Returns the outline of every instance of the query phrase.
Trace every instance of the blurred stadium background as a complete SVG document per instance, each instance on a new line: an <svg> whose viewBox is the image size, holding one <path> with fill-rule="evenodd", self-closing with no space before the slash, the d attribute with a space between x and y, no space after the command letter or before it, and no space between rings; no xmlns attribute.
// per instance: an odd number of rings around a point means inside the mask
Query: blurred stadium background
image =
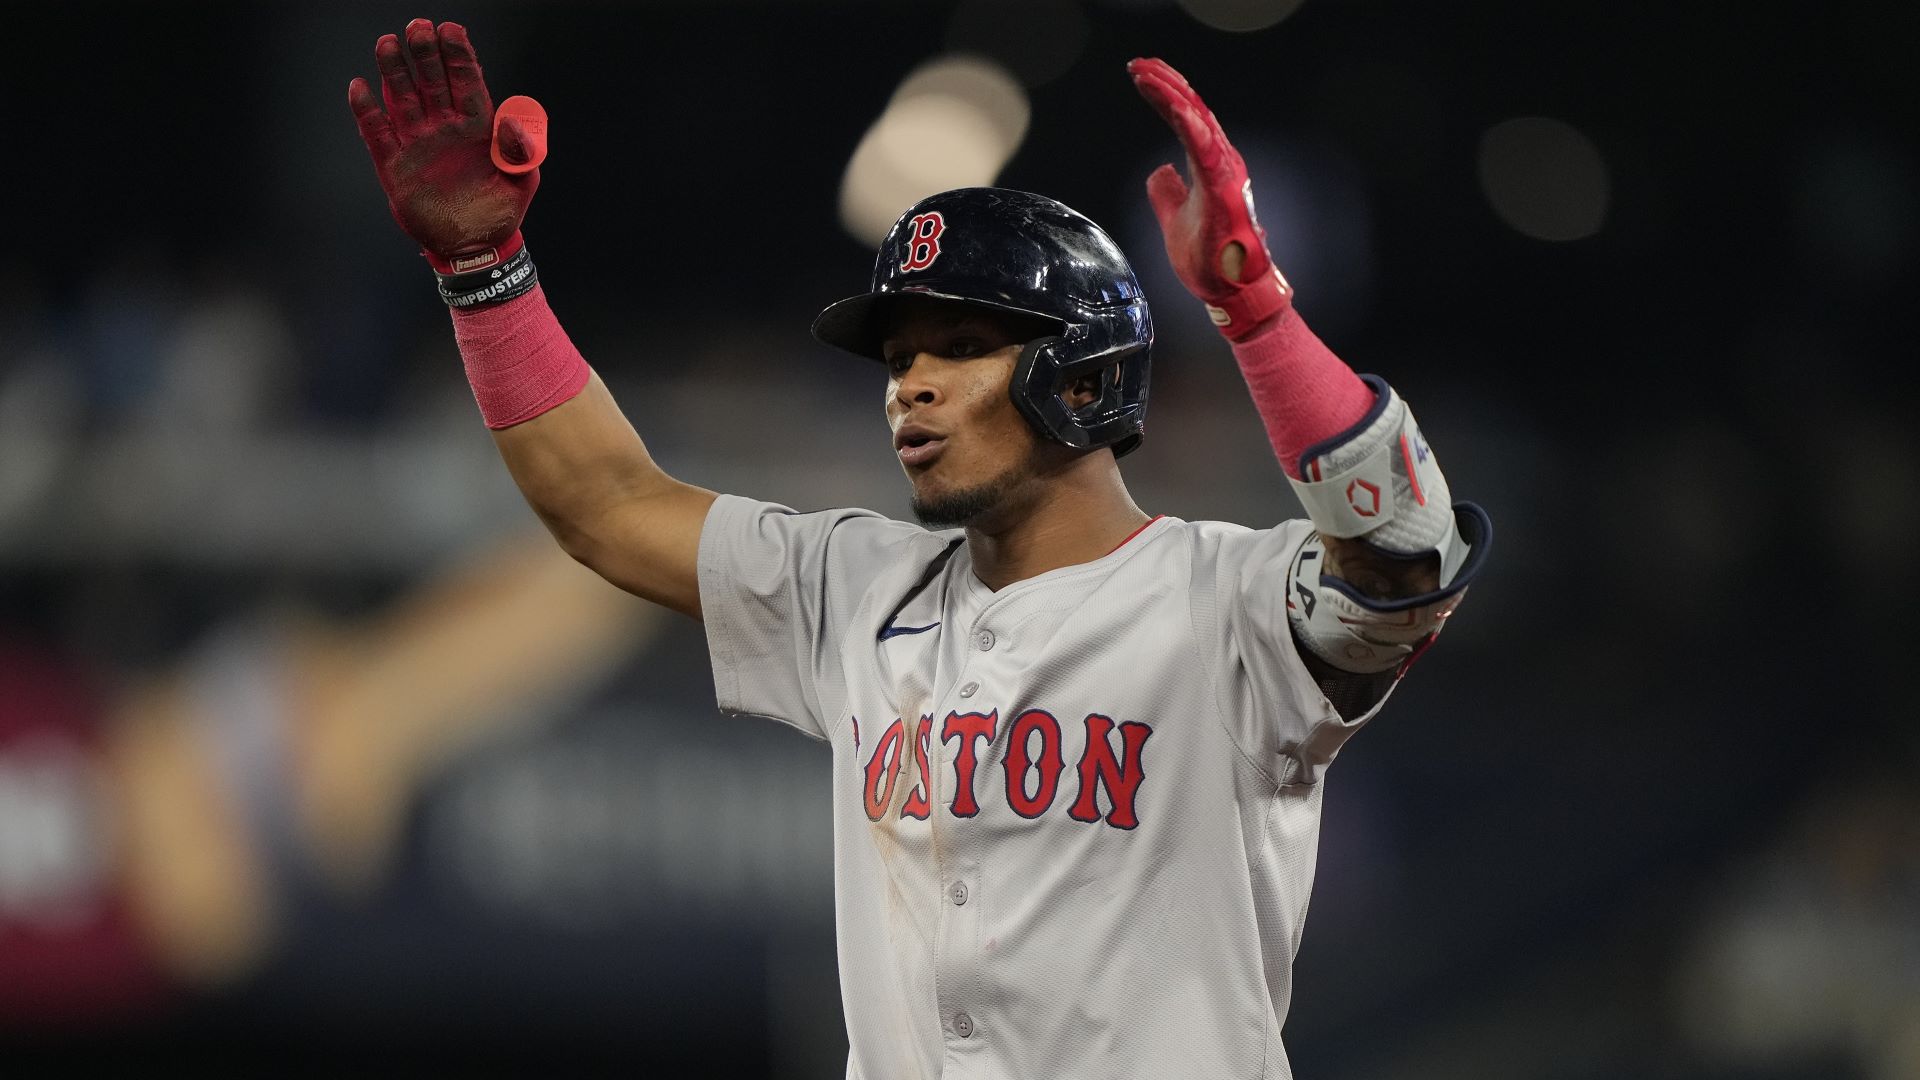
<svg viewBox="0 0 1920 1080"><path fill-rule="evenodd" d="M191 1065L203 1074L838 1076L845 1060L833 957L825 754L785 728L715 714L700 628L618 595L552 552L499 465L470 399L430 276L390 221L344 103L378 36L421 14L469 25L496 94L537 94L553 114L553 153L527 231L555 308L671 472L707 486L811 508L852 504L905 513L869 370L812 345L805 326L822 303L863 287L875 228L927 190L993 181L1058 196L1107 225L1142 270L1161 330L1151 425L1127 476L1150 511L1259 524L1296 515L1226 351L1168 272L1141 183L1177 147L1122 76L1126 57L1161 54L1190 75L1249 158L1273 246L1318 331L1359 369L1385 372L1420 409L1459 491L1496 514L1499 553L1444 643L1331 773L1320 874L1287 1032L1299 1075L1314 1078L1920 1078L1920 728L1903 686L1920 464L1896 356L1910 353L1917 211L1915 6L1217 0L601 3L14 5L7 12L7 243L0 250L0 1075Z"/></svg>

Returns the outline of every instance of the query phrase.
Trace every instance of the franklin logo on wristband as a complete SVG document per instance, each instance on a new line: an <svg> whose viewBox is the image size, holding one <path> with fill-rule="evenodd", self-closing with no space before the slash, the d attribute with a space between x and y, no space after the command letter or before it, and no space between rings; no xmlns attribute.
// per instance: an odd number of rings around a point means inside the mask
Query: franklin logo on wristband
<svg viewBox="0 0 1920 1080"><path fill-rule="evenodd" d="M455 273L462 273L485 268L492 265L498 261L498 254L497 249L488 249L486 251L458 257L452 260L451 264Z"/></svg>
<svg viewBox="0 0 1920 1080"><path fill-rule="evenodd" d="M530 291L537 282L537 274L528 249L523 246L514 255L498 266L487 269L495 255L489 252L480 267L463 273L438 274L438 288L443 300L452 308L463 309L485 304L503 302ZM477 255L454 261L455 268L482 256Z"/></svg>

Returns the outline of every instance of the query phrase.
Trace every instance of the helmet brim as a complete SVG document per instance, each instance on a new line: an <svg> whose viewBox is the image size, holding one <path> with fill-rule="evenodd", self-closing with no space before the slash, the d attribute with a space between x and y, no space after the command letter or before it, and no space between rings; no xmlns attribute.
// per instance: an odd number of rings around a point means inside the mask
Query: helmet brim
<svg viewBox="0 0 1920 1080"><path fill-rule="evenodd" d="M815 340L851 353L884 362L885 358L881 349L893 308L903 297L929 298L988 312L1041 319L1057 327L1064 326L1059 317L1017 306L948 293L933 289L908 289L881 293L869 293L846 298L829 305L814 320L811 331Z"/></svg>

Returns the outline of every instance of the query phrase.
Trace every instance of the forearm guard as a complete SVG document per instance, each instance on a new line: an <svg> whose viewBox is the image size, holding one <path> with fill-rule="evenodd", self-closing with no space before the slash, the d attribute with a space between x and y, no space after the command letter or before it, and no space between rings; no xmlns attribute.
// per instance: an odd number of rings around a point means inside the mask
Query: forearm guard
<svg viewBox="0 0 1920 1080"><path fill-rule="evenodd" d="M1318 537L1308 540L1294 560L1289 577L1288 615L1297 639L1319 657L1346 672L1377 673L1410 663L1437 635L1483 563L1491 542L1491 522L1476 504L1452 501L1445 477L1404 400L1377 376L1361 375L1377 396L1373 408L1353 427L1301 452L1299 477L1288 477L1320 536L1360 540L1389 557L1416 561L1438 556L1440 588L1421 595L1383 600L1368 597L1344 580L1325 572L1325 543Z"/></svg>

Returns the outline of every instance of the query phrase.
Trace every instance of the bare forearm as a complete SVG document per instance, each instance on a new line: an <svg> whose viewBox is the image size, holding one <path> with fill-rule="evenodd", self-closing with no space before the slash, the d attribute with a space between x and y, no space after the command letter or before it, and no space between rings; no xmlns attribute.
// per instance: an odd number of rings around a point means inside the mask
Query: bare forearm
<svg viewBox="0 0 1920 1080"><path fill-rule="evenodd" d="M671 479L655 464L641 439L559 323L538 286L522 297L453 314L453 328L476 400L513 477L537 515L569 554L623 589L690 614L698 612L696 565L698 536L713 495Z"/></svg>
<svg viewBox="0 0 1920 1080"><path fill-rule="evenodd" d="M699 533L715 494L673 479L656 465L641 439L596 374L577 396L529 421L492 432L503 460L532 508L568 554L625 590L673 609L699 617L696 571Z"/></svg>
<svg viewBox="0 0 1920 1080"><path fill-rule="evenodd" d="M492 432L500 454L529 504L565 547L573 548L569 538L588 529L618 503L658 493L674 482L654 462L645 445L597 375L593 375L579 395L531 420Z"/></svg>

